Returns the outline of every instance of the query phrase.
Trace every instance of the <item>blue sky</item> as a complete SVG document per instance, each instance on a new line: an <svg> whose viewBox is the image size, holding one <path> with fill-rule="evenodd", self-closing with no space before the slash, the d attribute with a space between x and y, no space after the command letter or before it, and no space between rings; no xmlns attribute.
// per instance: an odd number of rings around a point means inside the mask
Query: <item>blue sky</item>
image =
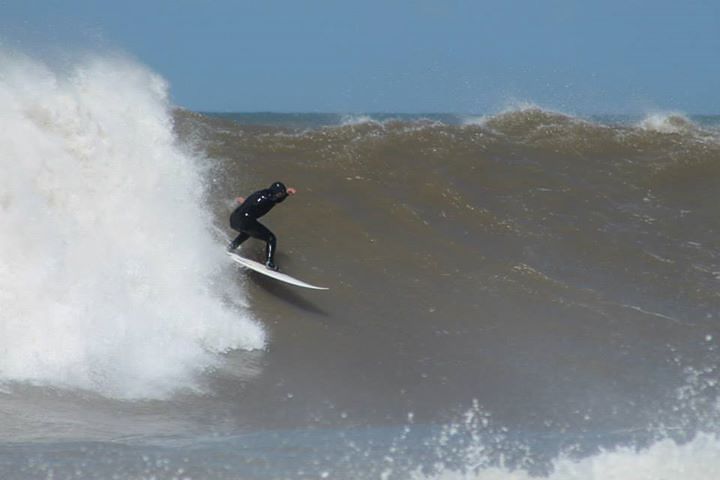
<svg viewBox="0 0 720 480"><path fill-rule="evenodd" d="M720 113L720 1L677 1L457 0L366 0L362 1L278 0L164 0L82 1L78 0L12 1L0 0L0 42L29 53L84 49L121 50L142 61L169 81L174 103L200 111L358 112L435 112L486 113L525 101L573 113L638 113L673 110L689 113Z"/></svg>

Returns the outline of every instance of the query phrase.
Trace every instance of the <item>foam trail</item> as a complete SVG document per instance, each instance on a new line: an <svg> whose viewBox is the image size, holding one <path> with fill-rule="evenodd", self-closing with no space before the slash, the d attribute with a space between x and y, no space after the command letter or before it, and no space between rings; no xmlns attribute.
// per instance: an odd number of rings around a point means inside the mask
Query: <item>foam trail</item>
<svg viewBox="0 0 720 480"><path fill-rule="evenodd" d="M229 273L222 249L212 237L210 216L202 201L204 190L199 160L178 147L173 132L165 80L128 59L98 57L82 61L61 72L17 53L0 52L0 299L0 381L88 389L104 395L123 398L162 398L180 389L197 388L196 375L219 361L219 353L234 349L256 349L264 346L264 331L240 306L221 300L228 293L237 298L243 293L222 291L235 283L221 277Z"/></svg>

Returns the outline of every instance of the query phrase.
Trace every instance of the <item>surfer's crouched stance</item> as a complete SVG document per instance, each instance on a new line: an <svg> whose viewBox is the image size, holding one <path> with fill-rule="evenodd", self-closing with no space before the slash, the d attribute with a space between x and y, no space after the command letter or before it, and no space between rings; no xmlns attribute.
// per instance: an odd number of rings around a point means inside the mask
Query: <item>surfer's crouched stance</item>
<svg viewBox="0 0 720 480"><path fill-rule="evenodd" d="M260 190L252 194L246 199L239 197L235 200L241 205L233 211L230 217L230 227L240 233L227 247L228 253L234 250L250 237L256 238L266 242L266 260L265 265L270 269L277 271L278 269L274 262L274 257L277 243L275 235L267 228L256 220L267 213L277 204L285 200L288 196L296 193L295 188L286 188L282 182L275 182L267 189Z"/></svg>

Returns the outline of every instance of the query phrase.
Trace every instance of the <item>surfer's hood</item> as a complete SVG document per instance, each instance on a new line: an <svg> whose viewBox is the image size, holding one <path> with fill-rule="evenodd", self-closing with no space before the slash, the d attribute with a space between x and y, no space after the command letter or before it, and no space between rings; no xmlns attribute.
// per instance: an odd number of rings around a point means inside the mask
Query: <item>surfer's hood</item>
<svg viewBox="0 0 720 480"><path fill-rule="evenodd" d="M288 195L286 187L282 182L274 182L269 188L272 195L276 200L282 200Z"/></svg>

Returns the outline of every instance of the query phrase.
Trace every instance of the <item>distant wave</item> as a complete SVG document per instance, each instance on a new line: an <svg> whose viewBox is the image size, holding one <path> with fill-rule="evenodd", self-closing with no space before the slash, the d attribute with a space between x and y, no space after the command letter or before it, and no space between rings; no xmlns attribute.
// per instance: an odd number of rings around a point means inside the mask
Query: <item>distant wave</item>
<svg viewBox="0 0 720 480"><path fill-rule="evenodd" d="M372 123L379 124L382 123L374 119L369 115L344 115L341 120L340 123L341 126L347 126L363 124Z"/></svg>
<svg viewBox="0 0 720 480"><path fill-rule="evenodd" d="M653 131L661 133L691 133L699 130L699 126L694 123L686 116L680 113L674 112L669 113L653 113L648 115L637 125L644 130Z"/></svg>
<svg viewBox="0 0 720 480"><path fill-rule="evenodd" d="M515 108L510 108L493 115L479 116L458 116L451 119L401 116L395 117L377 118L370 115L346 116L339 123L289 132L268 126L244 136L244 147L275 148L292 151L317 150L321 153L334 151L333 144L337 147L352 138L352 144L342 147L346 151L383 143L389 148L399 148L408 152L424 143L444 143L452 138L454 149L473 149L498 148L511 153L516 145L521 144L528 148L568 155L586 154L635 155L649 153L656 158L658 166L667 164L662 159L697 161L707 157L708 149L720 148L720 136L715 129L700 124L681 114L652 114L639 121L583 118L541 108L532 104L522 104Z"/></svg>

